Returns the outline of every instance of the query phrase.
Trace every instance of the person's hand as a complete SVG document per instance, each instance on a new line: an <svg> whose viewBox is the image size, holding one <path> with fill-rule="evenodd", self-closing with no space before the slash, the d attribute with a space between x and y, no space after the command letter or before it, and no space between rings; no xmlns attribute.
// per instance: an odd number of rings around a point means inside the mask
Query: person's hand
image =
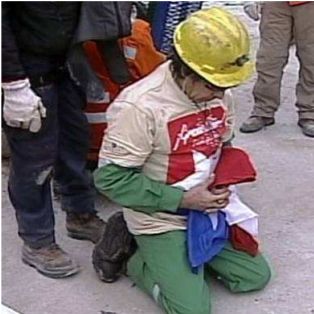
<svg viewBox="0 0 314 314"><path fill-rule="evenodd" d="M30 87L30 83L28 79L19 80L7 83L2 83L2 87L4 95L3 117L7 125L12 127L25 129L29 129L29 131L35 133L39 131L41 127L41 119L46 117L46 109L43 104L40 97L37 96Z"/></svg>
<svg viewBox="0 0 314 314"><path fill-rule="evenodd" d="M261 6L262 6L261 2L246 2L243 7L244 11L249 17L255 21L258 21L260 18L261 10Z"/></svg>
<svg viewBox="0 0 314 314"><path fill-rule="evenodd" d="M216 188L208 189L208 187L214 182L214 177L211 178L189 190L184 193L180 206L182 208L184 208L201 211L214 212L218 210L227 206L229 202L229 197L231 193L227 187Z"/></svg>

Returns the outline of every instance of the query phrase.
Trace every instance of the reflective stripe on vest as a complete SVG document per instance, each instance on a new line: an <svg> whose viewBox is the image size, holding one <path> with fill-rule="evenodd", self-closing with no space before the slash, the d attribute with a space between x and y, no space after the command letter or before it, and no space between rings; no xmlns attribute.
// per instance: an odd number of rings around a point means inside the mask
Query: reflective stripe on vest
<svg viewBox="0 0 314 314"><path fill-rule="evenodd" d="M106 113L105 112L93 113L86 113L85 111L85 114L89 123L92 124L96 124L107 123Z"/></svg>

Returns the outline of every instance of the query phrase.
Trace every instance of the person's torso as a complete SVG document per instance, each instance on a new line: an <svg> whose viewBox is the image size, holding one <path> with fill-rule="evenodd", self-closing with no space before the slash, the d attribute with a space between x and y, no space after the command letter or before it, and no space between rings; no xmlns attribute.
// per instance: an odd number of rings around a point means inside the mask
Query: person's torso
<svg viewBox="0 0 314 314"><path fill-rule="evenodd" d="M78 22L80 10L80 3L76 2L16 2L14 5L14 14L12 14L12 25L16 38L17 44L21 52L29 54L51 56L60 56L66 53L71 44Z"/></svg>
<svg viewBox="0 0 314 314"><path fill-rule="evenodd" d="M216 99L198 106L193 103L181 92L171 76L168 61L150 75L126 89L118 96L116 104L109 109L108 115L116 115L121 101L121 108L127 103L146 113L153 122L152 128L154 133L151 153L144 163L142 170L151 179L171 185L178 185L185 189L188 189L204 180L208 175L213 164L217 158L216 154L222 144L221 138L227 130L226 122L227 110L223 100ZM136 132L127 121L125 127L129 127L132 132Z"/></svg>

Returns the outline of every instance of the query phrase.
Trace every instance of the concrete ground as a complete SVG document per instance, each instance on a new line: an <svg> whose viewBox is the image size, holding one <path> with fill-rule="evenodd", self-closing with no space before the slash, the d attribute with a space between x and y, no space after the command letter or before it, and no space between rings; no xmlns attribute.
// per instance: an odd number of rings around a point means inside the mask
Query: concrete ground
<svg viewBox="0 0 314 314"><path fill-rule="evenodd" d="M304 137L297 125L297 117L294 105L298 65L292 48L292 56L285 73L282 89L282 105L276 116L276 124L257 133L249 135L240 134L237 130L234 144L245 148L251 155L258 170L258 182L244 185L240 189L242 198L260 214L260 237L262 241L262 247L273 268L273 279L264 291L240 295L232 295L217 283L213 281L211 289L214 314L231 314L314 314L314 193L314 139ZM58 201L55 205L57 242L75 257L83 267L82 273L74 277L62 280L47 279L20 261L21 241L18 237L14 211L8 199L6 185L8 170L8 165L4 162L2 170L2 302L20 313L29 314L114 314L155 314L162 313L151 299L134 286L129 279L124 278L113 284L105 284L98 280L91 263L92 243L67 238L64 224L65 218L59 207ZM250 82L234 91L237 104L237 127L247 117L252 106L252 97L251 92L255 77ZM106 218L118 207L98 199L97 206L101 216ZM257 24L244 17L239 9L233 8L249 25L255 48L258 38Z"/></svg>

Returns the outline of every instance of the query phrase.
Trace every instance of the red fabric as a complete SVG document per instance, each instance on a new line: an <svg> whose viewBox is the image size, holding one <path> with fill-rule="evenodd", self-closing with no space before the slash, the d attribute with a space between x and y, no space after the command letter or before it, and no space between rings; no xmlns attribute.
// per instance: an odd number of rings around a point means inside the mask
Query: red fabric
<svg viewBox="0 0 314 314"><path fill-rule="evenodd" d="M234 225L230 227L230 241L234 249L245 252L254 257L258 254L258 243L254 238L253 236L243 229L237 225Z"/></svg>
<svg viewBox="0 0 314 314"><path fill-rule="evenodd" d="M305 4L311 1L290 1L288 2L290 6L295 6Z"/></svg>
<svg viewBox="0 0 314 314"><path fill-rule="evenodd" d="M221 154L220 159L215 170L215 180L212 186L226 186L245 182L256 181L256 172L254 167L247 153L243 150L238 148L232 147L224 147Z"/></svg>
<svg viewBox="0 0 314 314"><path fill-rule="evenodd" d="M212 186L227 186L247 182L256 181L256 171L247 153L241 149L233 147L223 147L220 159L215 170L215 180ZM252 256L256 256L258 253L258 243L252 235L237 225L232 225L230 228L230 241L234 249L248 253Z"/></svg>

